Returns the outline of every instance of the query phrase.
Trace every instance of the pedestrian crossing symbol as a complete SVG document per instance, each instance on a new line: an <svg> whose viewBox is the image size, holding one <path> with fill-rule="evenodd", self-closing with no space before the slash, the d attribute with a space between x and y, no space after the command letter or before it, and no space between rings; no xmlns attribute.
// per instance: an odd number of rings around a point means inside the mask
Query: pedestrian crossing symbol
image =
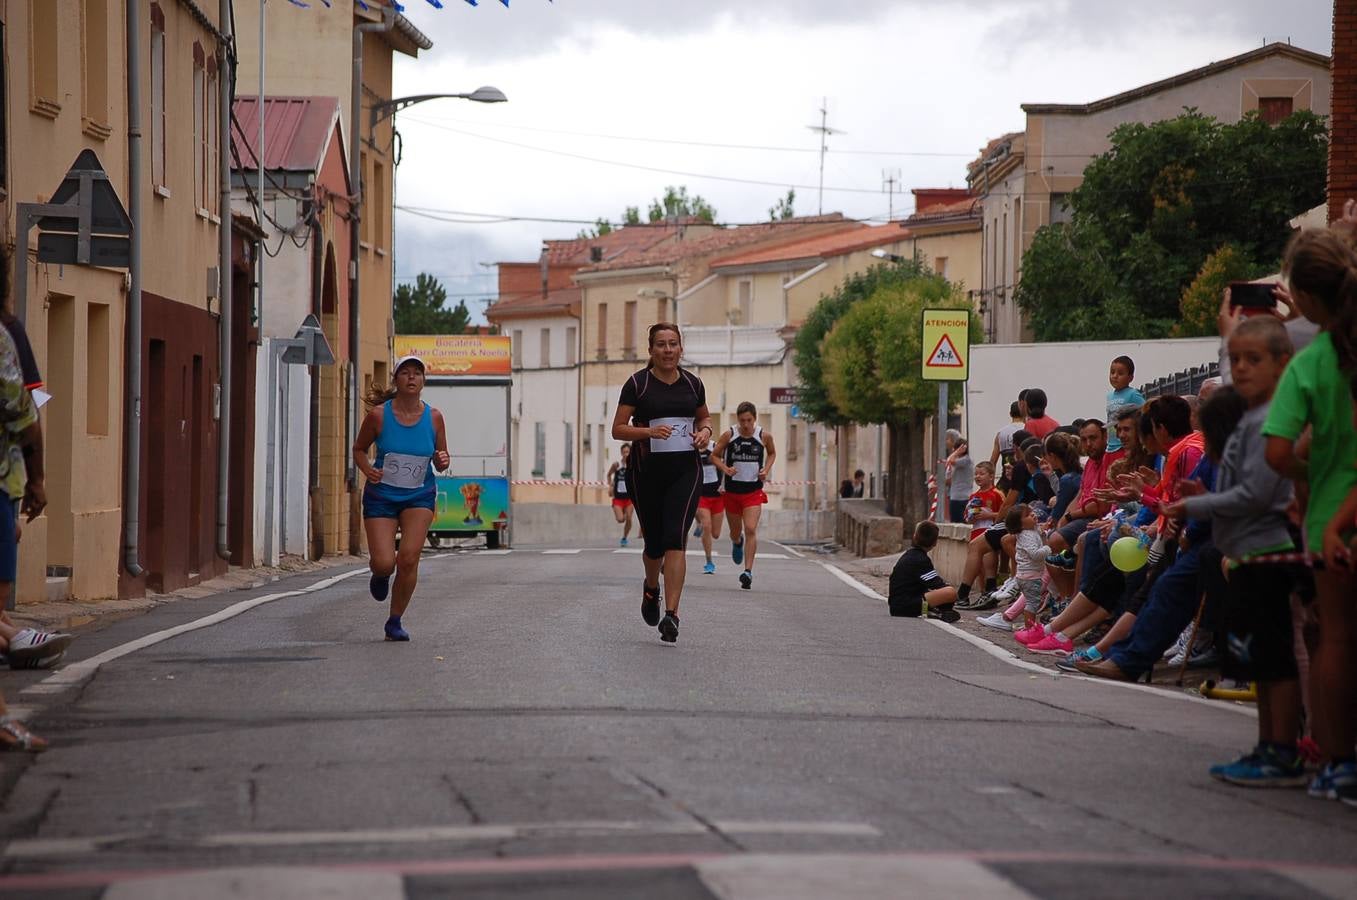
<svg viewBox="0 0 1357 900"><path fill-rule="evenodd" d="M922 376L924 380L945 381L967 381L969 373L968 359L969 350L970 312L966 309L927 309L923 311L921 349L925 351L922 361Z"/></svg>

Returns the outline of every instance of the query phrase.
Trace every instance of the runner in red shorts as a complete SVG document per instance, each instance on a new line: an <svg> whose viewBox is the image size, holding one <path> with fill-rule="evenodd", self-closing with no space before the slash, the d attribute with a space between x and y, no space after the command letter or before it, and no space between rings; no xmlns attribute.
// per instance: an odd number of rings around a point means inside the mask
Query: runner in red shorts
<svg viewBox="0 0 1357 900"><path fill-rule="evenodd" d="M612 507L616 522L624 525L623 534L619 542L620 546L626 547L629 542L629 534L632 526L633 512L633 504L630 497L628 480L629 474L628 465L631 448L629 444L622 444L620 461L612 465L609 470L609 494L612 499Z"/></svg>
<svg viewBox="0 0 1357 900"><path fill-rule="evenodd" d="M724 500L721 490L721 478L713 457L716 444L710 441L708 447L700 455L703 477L697 514L706 561L703 574L714 574L716 570L712 554L714 541L719 539L725 509Z"/></svg>
<svg viewBox="0 0 1357 900"><path fill-rule="evenodd" d="M737 426L722 433L712 456L726 475L725 492L725 512L731 531L733 562L745 565L739 576L741 587L747 590L752 588L753 566L757 548L757 532L762 506L768 499L763 488L776 456L773 438L758 425L756 407L746 400L737 407Z"/></svg>

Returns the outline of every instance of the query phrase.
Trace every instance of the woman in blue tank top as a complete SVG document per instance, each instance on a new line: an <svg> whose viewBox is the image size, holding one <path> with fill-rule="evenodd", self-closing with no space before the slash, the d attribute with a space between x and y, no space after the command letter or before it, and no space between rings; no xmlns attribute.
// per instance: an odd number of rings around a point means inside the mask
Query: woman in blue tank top
<svg viewBox="0 0 1357 900"><path fill-rule="evenodd" d="M370 410L360 427L353 449L354 462L368 480L363 495L363 513L372 573L369 591L379 603L391 595L390 616L384 628L387 641L409 641L409 635L402 626L401 617L408 607L417 582L419 558L434 515L436 493L434 469L446 470L450 464L443 415L422 401L426 365L416 356L407 356L398 361L390 389L373 388L367 399ZM399 553L395 550L398 526L402 538ZM376 460L369 461L368 452L375 442ZM389 582L395 572L394 591Z"/></svg>

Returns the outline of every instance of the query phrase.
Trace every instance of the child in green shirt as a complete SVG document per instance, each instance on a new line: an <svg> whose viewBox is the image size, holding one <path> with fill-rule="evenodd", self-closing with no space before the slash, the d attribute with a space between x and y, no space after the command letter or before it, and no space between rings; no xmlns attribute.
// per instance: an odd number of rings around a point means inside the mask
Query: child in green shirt
<svg viewBox="0 0 1357 900"><path fill-rule="evenodd" d="M1293 357L1281 378L1262 431L1267 440L1266 461L1274 470L1309 488L1305 516L1306 549L1316 557L1324 553L1326 529L1357 486L1357 440L1349 382L1357 373L1357 253L1337 231L1311 228L1296 234L1288 248L1283 268L1290 281L1290 295L1299 311L1322 328L1314 342ZM1357 578L1350 567L1333 565L1315 571L1321 632L1310 666L1314 738L1329 761L1309 787L1310 795L1333 799L1357 791L1357 599ZM1307 429L1310 435L1308 452L1297 450ZM1336 534L1341 541L1351 532L1351 522Z"/></svg>

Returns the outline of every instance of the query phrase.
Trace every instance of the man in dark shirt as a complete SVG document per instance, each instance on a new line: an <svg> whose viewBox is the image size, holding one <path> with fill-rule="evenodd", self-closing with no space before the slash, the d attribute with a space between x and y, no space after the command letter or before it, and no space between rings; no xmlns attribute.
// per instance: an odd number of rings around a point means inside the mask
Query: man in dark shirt
<svg viewBox="0 0 1357 900"><path fill-rule="evenodd" d="M948 585L937 572L927 552L937 544L939 530L935 523L926 520L917 524L912 539L912 545L899 559L892 571L889 584L889 615L896 617L915 617L924 616L950 622L958 621L960 616L953 607L957 596L956 588Z"/></svg>

